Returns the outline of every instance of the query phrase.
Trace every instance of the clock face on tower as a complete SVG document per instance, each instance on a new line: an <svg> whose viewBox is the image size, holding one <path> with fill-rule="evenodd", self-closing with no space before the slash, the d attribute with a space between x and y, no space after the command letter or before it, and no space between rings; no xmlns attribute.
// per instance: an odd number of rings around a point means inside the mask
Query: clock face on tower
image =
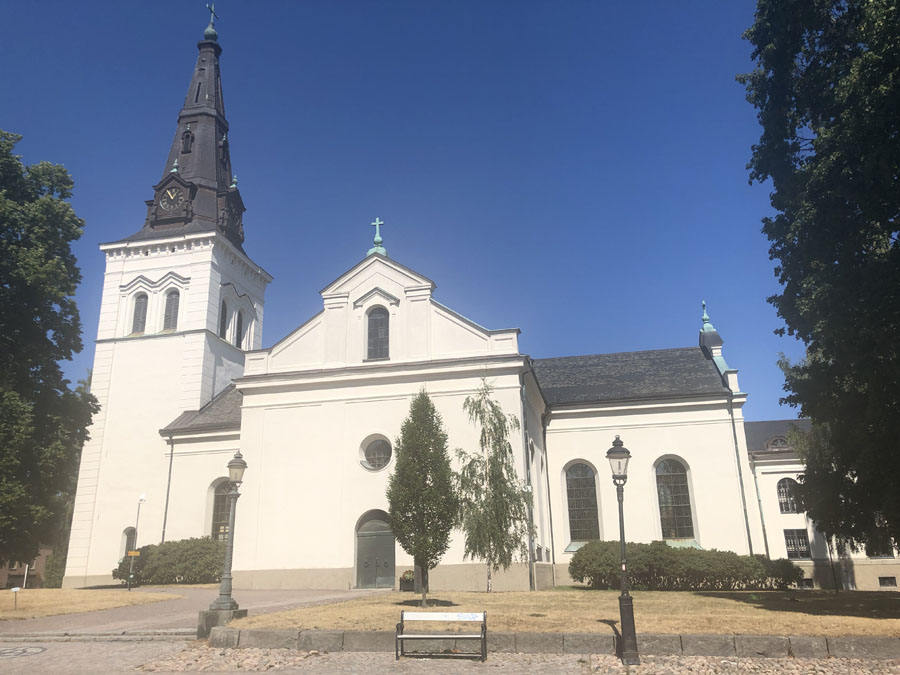
<svg viewBox="0 0 900 675"><path fill-rule="evenodd" d="M163 191L160 197L159 203L162 208L168 211L174 210L180 207L184 204L185 198L183 190L177 187L168 188Z"/></svg>

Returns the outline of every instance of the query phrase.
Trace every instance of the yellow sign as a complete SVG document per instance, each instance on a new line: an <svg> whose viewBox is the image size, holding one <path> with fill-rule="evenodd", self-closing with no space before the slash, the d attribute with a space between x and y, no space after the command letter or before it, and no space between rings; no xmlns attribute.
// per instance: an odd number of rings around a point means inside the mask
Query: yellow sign
<svg viewBox="0 0 900 675"><path fill-rule="evenodd" d="M127 554L128 557L139 557L140 555L140 551L128 551Z"/></svg>

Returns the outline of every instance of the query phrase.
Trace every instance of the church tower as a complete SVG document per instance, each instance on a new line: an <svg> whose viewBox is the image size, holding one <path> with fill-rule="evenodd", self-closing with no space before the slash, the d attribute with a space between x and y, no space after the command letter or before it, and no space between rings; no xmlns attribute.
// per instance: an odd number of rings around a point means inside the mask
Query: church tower
<svg viewBox="0 0 900 675"><path fill-rule="evenodd" d="M124 239L101 245L106 263L91 390L101 404L82 452L64 586L75 587L111 582L111 572L128 548L160 542L165 520L178 517L166 511L169 466L168 445L158 432L185 410L198 410L244 372L244 351L261 348L264 292L272 277L250 259L243 249L245 208L232 171L219 62L222 50L212 20L198 45L197 59L162 174L147 205L144 227ZM146 495L137 524L136 511L142 495Z"/></svg>

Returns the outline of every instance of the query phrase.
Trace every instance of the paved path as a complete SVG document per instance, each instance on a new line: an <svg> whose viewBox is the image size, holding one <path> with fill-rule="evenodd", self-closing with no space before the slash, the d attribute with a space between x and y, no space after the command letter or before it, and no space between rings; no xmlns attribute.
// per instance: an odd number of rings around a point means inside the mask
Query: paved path
<svg viewBox="0 0 900 675"><path fill-rule="evenodd" d="M0 621L0 636L6 633L60 632L97 632L184 628L196 628L199 610L208 609L209 605L218 595L218 589L181 588L177 587L157 587L152 589L140 588L145 592L169 592L184 596L178 599L91 612L68 614L17 621ZM300 606L347 600L367 594L372 591L261 590L236 590L234 596L242 608L248 609L251 614L265 613ZM121 593L129 592L122 588Z"/></svg>

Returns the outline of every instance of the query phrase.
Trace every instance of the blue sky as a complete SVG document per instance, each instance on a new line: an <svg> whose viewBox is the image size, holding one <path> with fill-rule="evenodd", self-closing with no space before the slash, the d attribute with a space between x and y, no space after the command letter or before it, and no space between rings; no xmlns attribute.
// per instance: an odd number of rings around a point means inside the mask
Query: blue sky
<svg viewBox="0 0 900 675"><path fill-rule="evenodd" d="M725 355L749 397L744 413L749 420L794 417L795 410L778 405L783 380L776 364L779 351L799 359L802 345L772 333L781 324L765 298L779 290L759 220L769 212L768 185L749 185L745 166L760 129L735 75L750 69L750 48L740 35L753 22L753 2L536 2L500 0L217 2L221 66L232 160L248 210L244 218L247 253L276 278L266 296L264 346L270 346L321 308L319 290L366 255L373 233L369 222L380 216L388 255L437 282L436 299L488 328L520 327L520 350L536 358L696 345L703 298L725 342ZM64 164L75 178L74 207L87 226L75 249L84 277L78 296L86 347L65 369L72 379L82 378L92 362L103 270L99 245L140 229L154 184L159 180L208 16L203 2L4 2L0 128L25 136L17 149L27 163L46 160Z"/></svg>

